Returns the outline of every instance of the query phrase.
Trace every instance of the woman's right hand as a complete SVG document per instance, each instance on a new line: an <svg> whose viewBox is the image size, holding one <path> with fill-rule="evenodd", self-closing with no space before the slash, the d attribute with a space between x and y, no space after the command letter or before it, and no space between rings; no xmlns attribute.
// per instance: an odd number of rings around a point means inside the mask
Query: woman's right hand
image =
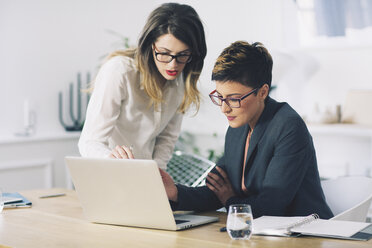
<svg viewBox="0 0 372 248"><path fill-rule="evenodd" d="M121 146L117 145L111 152L110 156L109 156L110 158L127 159L134 159L134 156L132 152L132 147L128 147L123 145Z"/></svg>

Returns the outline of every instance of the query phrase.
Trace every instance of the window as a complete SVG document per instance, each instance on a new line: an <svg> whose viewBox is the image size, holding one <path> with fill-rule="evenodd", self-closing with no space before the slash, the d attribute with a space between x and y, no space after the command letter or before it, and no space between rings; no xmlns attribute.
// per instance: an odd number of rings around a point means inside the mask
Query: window
<svg viewBox="0 0 372 248"><path fill-rule="evenodd" d="M295 0L298 12L299 32L301 45L307 46L328 43L332 41L333 45L336 42L354 44L358 45L364 43L372 44L372 0Z"/></svg>

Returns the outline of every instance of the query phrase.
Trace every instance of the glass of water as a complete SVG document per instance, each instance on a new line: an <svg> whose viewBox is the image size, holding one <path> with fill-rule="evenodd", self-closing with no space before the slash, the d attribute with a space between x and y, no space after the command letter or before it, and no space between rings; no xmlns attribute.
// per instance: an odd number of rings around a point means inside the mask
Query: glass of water
<svg viewBox="0 0 372 248"><path fill-rule="evenodd" d="M253 218L251 209L250 205L246 204L234 204L229 206L229 210L228 212L226 228L229 235L232 239L237 240L246 240L250 238L252 233L252 228Z"/></svg>

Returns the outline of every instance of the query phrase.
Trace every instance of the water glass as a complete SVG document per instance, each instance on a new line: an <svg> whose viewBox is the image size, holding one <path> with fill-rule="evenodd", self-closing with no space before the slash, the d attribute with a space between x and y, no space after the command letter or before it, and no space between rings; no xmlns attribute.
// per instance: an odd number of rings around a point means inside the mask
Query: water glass
<svg viewBox="0 0 372 248"><path fill-rule="evenodd" d="M251 209L250 205L246 204L234 204L229 206L229 210L228 212L226 228L229 235L232 239L237 240L248 240L251 236L252 232L252 228L253 218Z"/></svg>

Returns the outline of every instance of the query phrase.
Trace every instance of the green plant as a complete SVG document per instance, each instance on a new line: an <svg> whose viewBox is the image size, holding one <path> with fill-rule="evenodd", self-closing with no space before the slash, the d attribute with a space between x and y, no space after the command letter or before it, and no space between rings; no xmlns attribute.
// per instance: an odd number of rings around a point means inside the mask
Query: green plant
<svg viewBox="0 0 372 248"><path fill-rule="evenodd" d="M208 149L206 150L208 154L209 155L203 155L201 150L196 141L195 135L189 132L185 131L182 131L180 135L178 140L176 143L175 147L175 151L181 151L195 154L196 155L207 158L207 159L216 163L223 155L223 151L222 153L218 153L215 149ZM217 139L218 137L217 133L213 133L212 136L213 137Z"/></svg>
<svg viewBox="0 0 372 248"><path fill-rule="evenodd" d="M110 29L106 29L105 31L110 34L119 38L120 39L116 41L112 44L116 47L118 47L118 49L126 49L130 47L129 40L129 38L115 31Z"/></svg>

